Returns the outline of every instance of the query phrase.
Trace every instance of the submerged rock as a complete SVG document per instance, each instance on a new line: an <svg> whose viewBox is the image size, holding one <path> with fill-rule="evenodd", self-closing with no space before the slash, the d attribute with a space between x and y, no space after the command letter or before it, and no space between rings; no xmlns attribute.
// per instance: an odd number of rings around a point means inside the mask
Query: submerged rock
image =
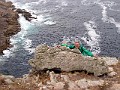
<svg viewBox="0 0 120 90"><path fill-rule="evenodd" d="M34 17L32 17L31 13L28 12L24 9L17 9L16 12L18 12L18 13L23 15L24 16L26 20L31 21L32 18L37 19Z"/></svg>
<svg viewBox="0 0 120 90"><path fill-rule="evenodd" d="M80 53L77 53L74 51L65 47L50 47L46 45L39 45L36 49L34 59L31 59L29 62L32 67L35 71L40 71L46 69L52 69L57 68L62 70L63 71L68 71L66 72L77 70L84 70L90 73L94 73L95 76L99 76L105 74L109 72L108 67L108 66L105 61L101 60L102 59L98 60L100 59L97 60L93 57L82 56Z"/></svg>

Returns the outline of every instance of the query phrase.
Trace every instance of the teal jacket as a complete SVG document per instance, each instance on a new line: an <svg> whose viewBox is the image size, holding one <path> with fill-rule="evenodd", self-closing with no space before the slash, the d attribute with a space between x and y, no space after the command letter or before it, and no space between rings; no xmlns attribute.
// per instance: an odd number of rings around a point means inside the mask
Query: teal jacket
<svg viewBox="0 0 120 90"><path fill-rule="evenodd" d="M80 52L85 56L89 56L93 57L93 53L85 48L82 44L81 44L79 48ZM71 49L74 49L75 47L75 45L73 44L69 45L65 44L60 45L63 46L65 46Z"/></svg>

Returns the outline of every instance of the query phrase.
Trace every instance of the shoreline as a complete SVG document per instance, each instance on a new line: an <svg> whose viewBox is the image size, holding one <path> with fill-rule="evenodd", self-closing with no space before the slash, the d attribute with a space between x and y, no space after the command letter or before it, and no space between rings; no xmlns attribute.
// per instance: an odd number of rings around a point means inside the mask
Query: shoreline
<svg viewBox="0 0 120 90"><path fill-rule="evenodd" d="M1 30L0 31L0 54L3 54L3 50L7 49L8 48L13 46L11 45L10 44L10 37L18 33L21 29L21 27L18 21L19 17L19 14L23 14L21 15L24 16L26 20L31 21L31 19L35 19L37 18L33 17L32 16L30 13L23 9L19 9L15 8L15 7L12 2L6 2L3 0L4 1L0 1L0 23L1 21L0 26Z"/></svg>
<svg viewBox="0 0 120 90"><path fill-rule="evenodd" d="M85 71L79 72L76 71L72 73L72 72L62 72L62 73L54 73L53 71L50 71L49 70L44 73L42 73L39 71L39 68L41 70L40 64L41 65L41 61L45 58L45 62L42 63L42 64L47 64L47 63L50 63L50 61L51 59L54 59L53 61L58 59L58 56L59 56L60 58L63 58L63 57L60 57L59 55L66 57L65 56L69 56L68 54L68 52L63 52L64 50L63 50L64 48L61 49L62 51L59 52L59 50L55 52L51 52L57 49L52 48L52 50L50 51L49 49L47 53L47 55L43 55L44 53L43 53L45 49L38 47L36 51L35 57L32 59L32 62L29 62L29 65L31 63L31 66L32 66L32 70L31 70L32 72L30 72L28 74L23 75L23 77L20 78L15 78L14 76L11 76L11 75L2 75L2 74L0 74L0 90L117 90L119 88L120 89L120 71L119 71L119 68L120 68L120 62L119 59L117 59L119 62L116 65L110 65L110 70L111 70L111 73L109 74L109 76L104 75L100 77L97 77L92 74L89 74L89 73L85 73ZM20 12L27 20L30 21L30 18L29 17L31 17L30 13L25 11L25 10L21 10L19 9L17 11L13 11L12 8L15 8L12 6L12 3L10 2L8 4L5 4L6 2L5 2L4 3L0 1L0 6L2 4L2 5L4 8L0 8L0 19L2 23L0 23L0 26L1 26L0 28L2 28L0 33L0 39L2 39L0 41L4 43L0 43L0 50L2 52L4 49L7 49L7 47L10 47L10 41L9 40L11 35L11 36L13 35L20 31L20 25L19 25L19 22L17 20L20 17L18 15ZM70 61L71 58L76 58L74 56L72 57L73 54L75 54L75 56L78 54L72 52L69 52L72 53L70 56L62 60ZM4 12L1 13L1 11L2 9L8 10L9 12L6 12L3 10ZM106 61L113 57L107 58L106 56L105 59ZM48 56L52 58L47 58L48 60L46 60L46 58ZM70 68L69 65L65 64L69 68ZM50 65L46 65L46 67L49 67ZM57 59L56 58L54 59L55 56L57 57ZM78 65L79 66L77 62L76 66ZM56 54L59 54L59 55L56 55ZM67 54L64 56L64 54ZM58 66L60 63L57 65ZM6 15L8 15L7 17ZM27 18L26 16L28 16ZM8 17L10 18L8 19ZM65 51L67 51L66 49ZM67 58L69 59L67 60ZM59 62L60 60L58 60ZM8 6L5 6L8 5ZM43 57L46 56L46 57ZM56 65L56 64L53 64ZM26 15L25 14L26 13Z"/></svg>
<svg viewBox="0 0 120 90"><path fill-rule="evenodd" d="M13 7L12 2L6 2L3 0L4 1L0 1L0 29L1 27L0 34L0 54L2 54L3 50L8 49L6 48L11 47L10 42L10 36L14 35L20 31L20 25L17 19L19 18L19 16L17 12L15 11L14 10L14 5Z"/></svg>
<svg viewBox="0 0 120 90"><path fill-rule="evenodd" d="M119 90L120 88L120 72L119 70L120 66L120 60L114 57L99 57L99 59L97 60L91 57L87 58L83 60L83 59L80 54L72 50L68 50L67 48L63 47L57 47L41 48L41 46L38 46L37 45L35 54L33 58L34 59L29 60L29 64L31 65L32 69L26 74L22 76L24 77L15 78L15 77L10 75L6 75L0 74L0 90ZM99 64L103 66L105 65L108 69L107 73L100 76L96 76L95 74L90 72L92 69L88 70L88 72L83 70L84 71L79 71L74 67L79 67L79 63L83 63L82 62L86 62L86 63L86 64L80 64L89 68L88 69L93 67L96 70L99 72L100 69L101 71L101 67L97 69L95 67L97 66L98 68L99 66ZM60 70L50 68L50 65L47 63L51 63L51 66L55 65L58 69L62 63L57 61L61 60L59 59L64 60L63 63L64 65L65 63L65 67L73 69L75 69L72 73L71 69L70 71L65 71L57 72ZM74 57L75 54L75 56L80 55L81 58L77 59L79 58ZM42 68L41 65L46 66L43 64L47 64L46 67ZM64 66L62 64L61 69L65 70ZM93 65L88 63L88 67L87 64L87 63L88 62L93 62ZM75 64L74 64L76 60L81 62L77 63ZM42 57L45 55L43 54L47 54L47 57ZM72 66L68 65L70 64L71 61ZM61 49L63 51L61 51L57 49ZM56 62L55 64L50 62ZM46 51L47 48L47 53L44 51ZM50 58L46 58L48 57L52 57ZM95 62L97 63L95 64L94 64ZM103 62L105 63L100 63Z"/></svg>

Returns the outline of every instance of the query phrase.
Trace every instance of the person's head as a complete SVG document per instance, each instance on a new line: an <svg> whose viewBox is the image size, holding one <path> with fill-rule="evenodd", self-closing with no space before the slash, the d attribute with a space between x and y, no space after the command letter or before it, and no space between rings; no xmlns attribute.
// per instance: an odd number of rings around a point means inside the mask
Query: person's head
<svg viewBox="0 0 120 90"><path fill-rule="evenodd" d="M79 42L75 42L74 44L76 48L79 48L80 47L80 43Z"/></svg>

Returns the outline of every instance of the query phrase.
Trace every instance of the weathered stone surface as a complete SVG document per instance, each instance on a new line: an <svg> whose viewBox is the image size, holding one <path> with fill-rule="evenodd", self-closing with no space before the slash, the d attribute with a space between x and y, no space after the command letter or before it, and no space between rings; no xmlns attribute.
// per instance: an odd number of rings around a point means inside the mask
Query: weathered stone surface
<svg viewBox="0 0 120 90"><path fill-rule="evenodd" d="M106 63L106 64L110 66L111 65L115 65L119 62L117 58L113 57L99 57L100 60L104 60Z"/></svg>
<svg viewBox="0 0 120 90"><path fill-rule="evenodd" d="M14 80L16 78L14 76L8 75L1 75L1 77L5 79L9 79Z"/></svg>
<svg viewBox="0 0 120 90"><path fill-rule="evenodd" d="M49 69L59 68L63 71L67 71L80 70L84 70L91 73L95 73L93 74L97 76L110 72L108 71L108 67L105 62L106 61L101 60L97 59L99 60L94 59L94 57L89 57L83 56L80 54L73 52L72 50L65 47L50 47L46 45L39 45L36 49L34 59L30 60L29 62L33 69L40 71L40 70Z"/></svg>
<svg viewBox="0 0 120 90"><path fill-rule="evenodd" d="M20 29L19 26L20 28L20 26L17 20L19 17L17 12L13 11L13 7L14 7L11 2L6 2L3 0L1 0L0 3L0 53L2 53L2 51L8 47L10 42L9 41L9 37L12 35L16 34Z"/></svg>
<svg viewBox="0 0 120 90"><path fill-rule="evenodd" d="M15 77L14 76L6 75L0 75L0 85L3 84L10 84L14 83L15 79Z"/></svg>
<svg viewBox="0 0 120 90"><path fill-rule="evenodd" d="M104 85L104 80L90 80L83 78L85 79L82 79L74 82L76 83L76 84L82 88L86 88L86 89L91 86L99 86L97 85L101 86Z"/></svg>
<svg viewBox="0 0 120 90"><path fill-rule="evenodd" d="M76 83L71 81L71 82L68 83L68 90L81 90Z"/></svg>
<svg viewBox="0 0 120 90"><path fill-rule="evenodd" d="M106 90L120 90L120 84L114 84L113 86Z"/></svg>
<svg viewBox="0 0 120 90"><path fill-rule="evenodd" d="M109 73L108 76L112 77L116 75L117 73L113 71Z"/></svg>
<svg viewBox="0 0 120 90"><path fill-rule="evenodd" d="M10 79L6 79L4 80L6 84L10 84L15 83Z"/></svg>
<svg viewBox="0 0 120 90"><path fill-rule="evenodd" d="M56 74L53 72L49 72L49 75L50 79L44 84L40 83L39 82L40 90L101 90L99 86L103 86L105 84L104 80L98 79L90 79L82 78L84 79L71 80L70 76L69 78L70 75ZM99 89L94 89L97 87ZM93 89L90 89L91 88Z"/></svg>
<svg viewBox="0 0 120 90"><path fill-rule="evenodd" d="M63 90L65 85L65 83L63 82L59 82L54 85L54 90Z"/></svg>

